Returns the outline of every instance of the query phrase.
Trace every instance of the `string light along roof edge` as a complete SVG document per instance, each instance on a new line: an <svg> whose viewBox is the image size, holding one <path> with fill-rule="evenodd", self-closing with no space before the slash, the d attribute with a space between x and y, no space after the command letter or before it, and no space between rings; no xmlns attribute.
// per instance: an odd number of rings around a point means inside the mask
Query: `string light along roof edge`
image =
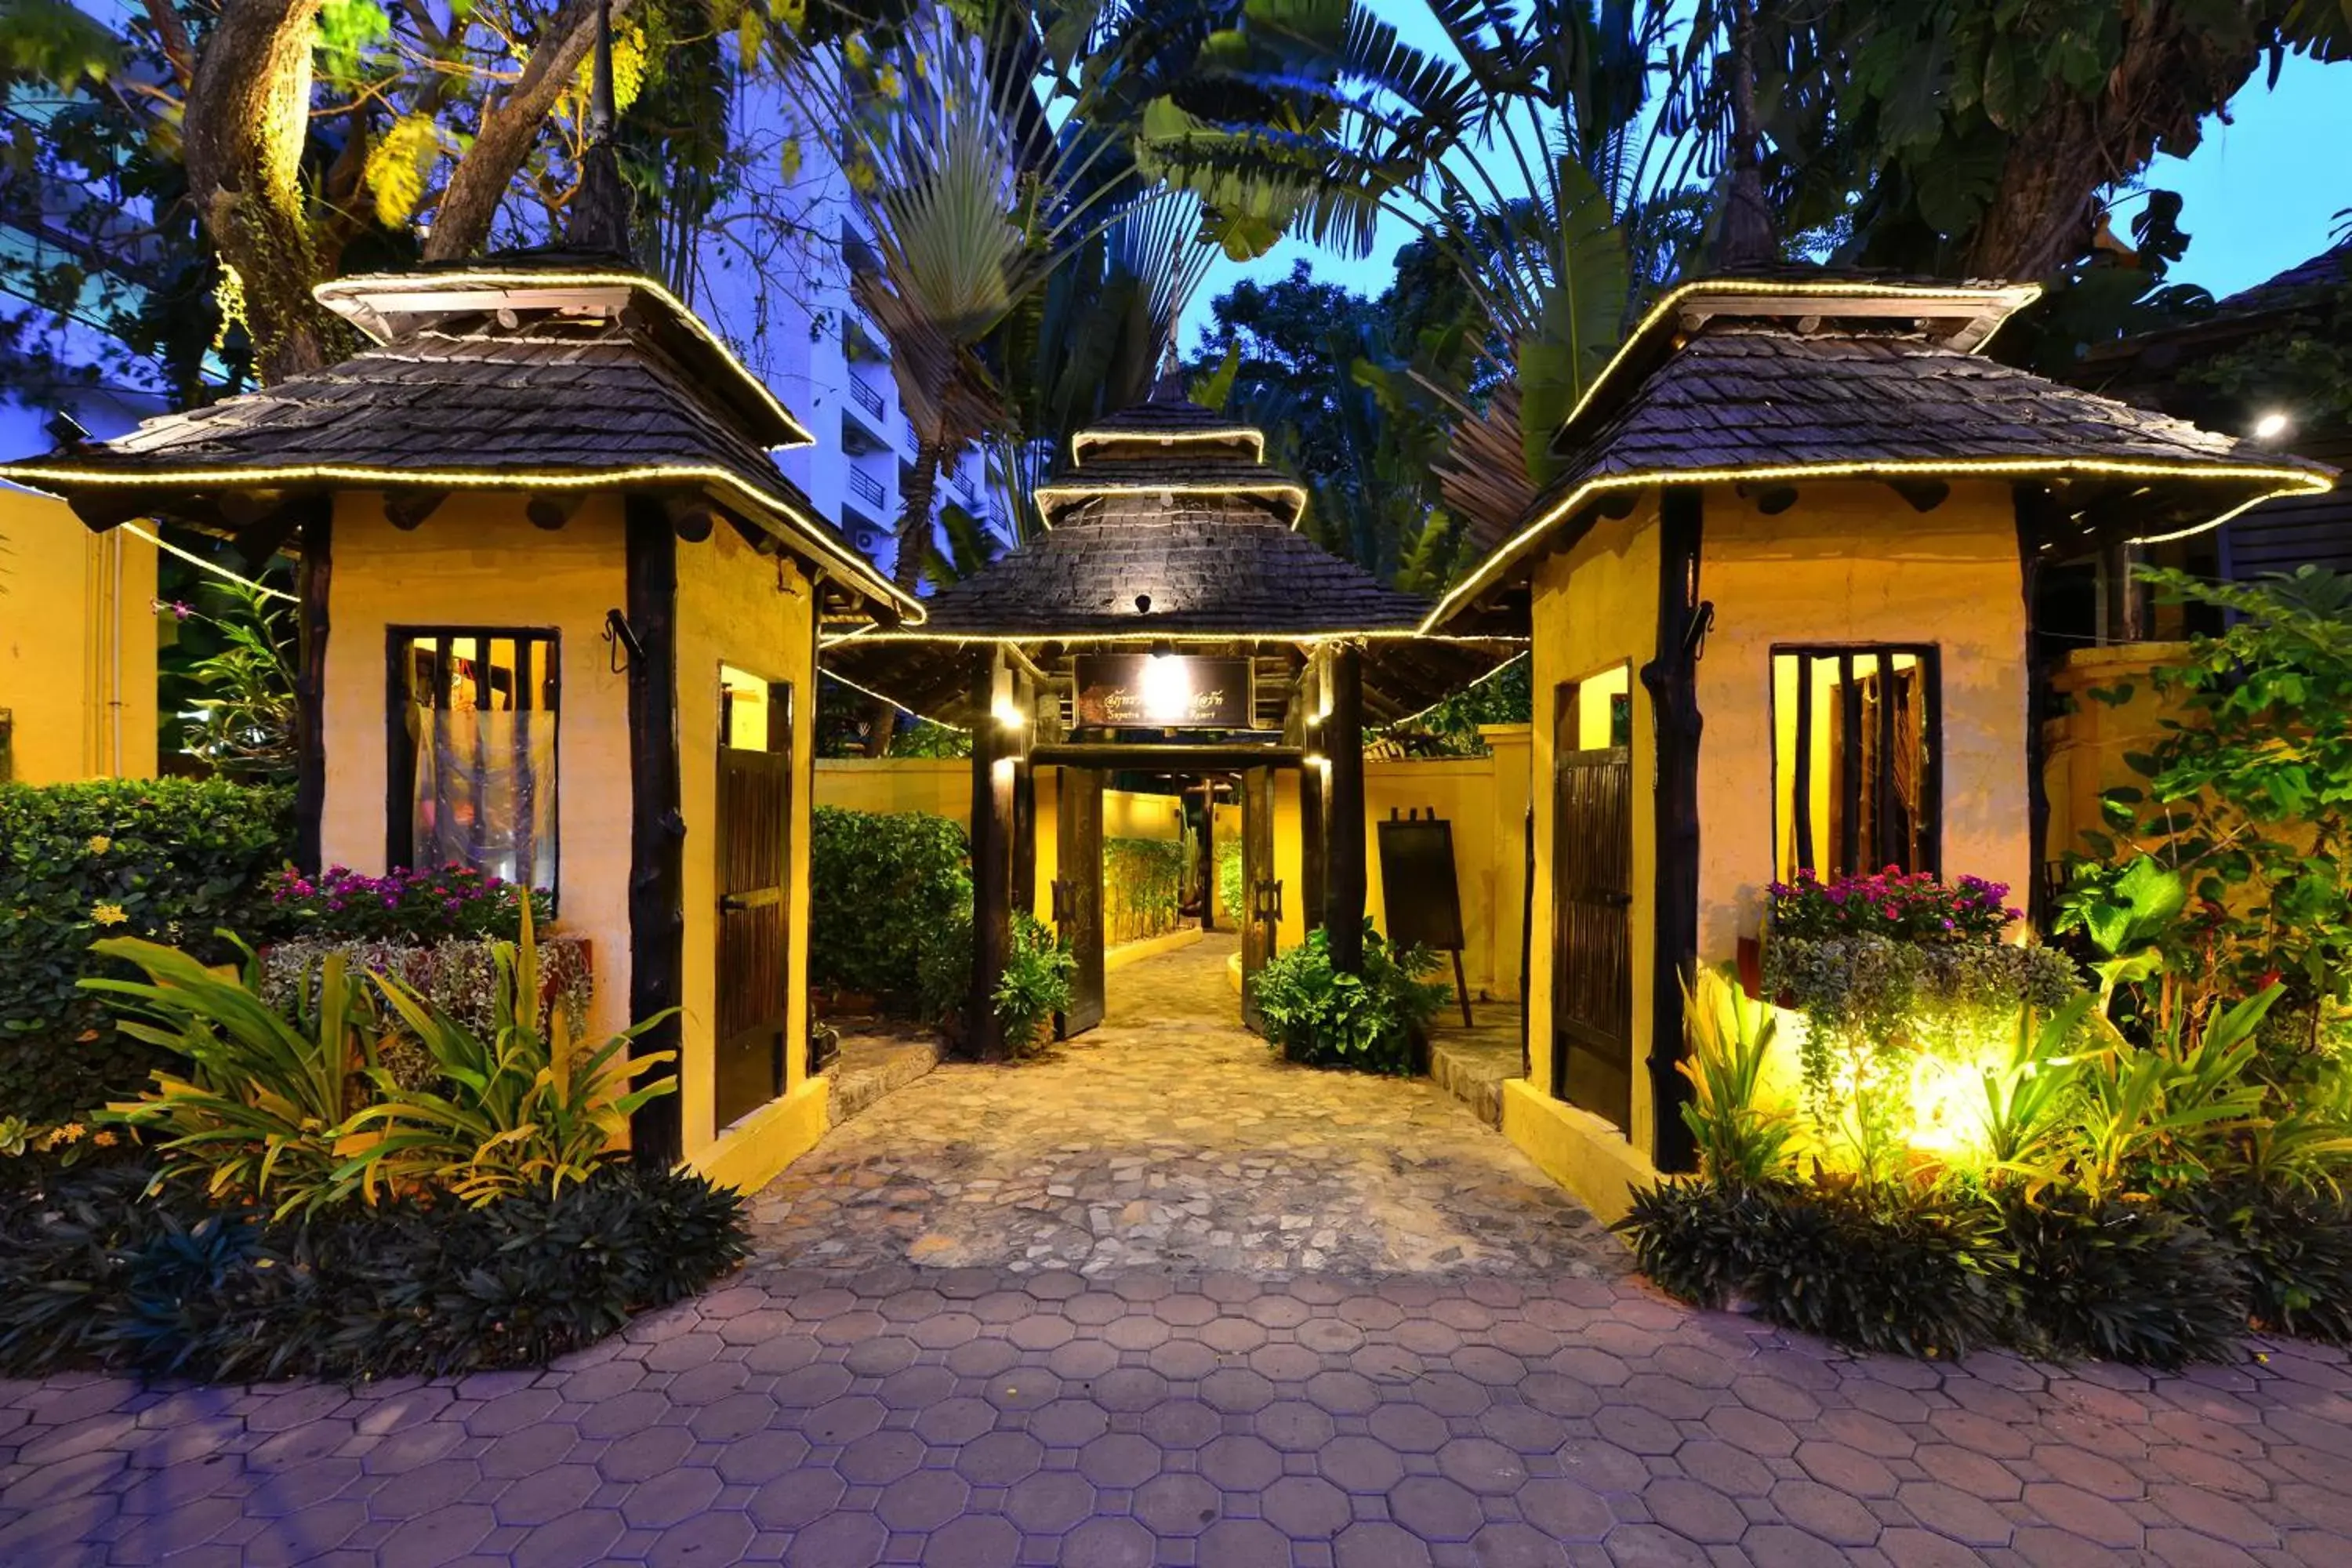
<svg viewBox="0 0 2352 1568"><path fill-rule="evenodd" d="M791 438L771 449L789 449L816 445L816 437L684 301L649 275L620 269L500 268L488 266L441 272L364 274L329 280L313 287L314 300L352 321L380 344L393 340L365 318L368 297L510 289L572 289L619 288L643 293L660 304L730 371L735 380L792 432Z"/></svg>
<svg viewBox="0 0 2352 1568"><path fill-rule="evenodd" d="M1181 479L1161 483L1086 485L1049 484L1037 487L1032 493L1044 527L1051 531L1055 509L1087 500L1159 495L1218 496L1234 495L1286 498L1291 502L1290 528L1295 531L1304 520L1309 495L1303 486L1286 479L1270 479L1264 482L1220 483L1186 482Z"/></svg>
<svg viewBox="0 0 2352 1568"><path fill-rule="evenodd" d="M363 489L417 487L478 491L584 490L675 481L718 486L790 522L793 535L838 564L878 602L898 604L918 624L927 616L921 599L898 588L854 549L829 537L827 529L778 494L763 491L725 468L698 465L648 465L606 469L435 469L321 464L249 468L121 469L30 459L0 464L0 478L53 495L65 493L54 486L113 489L248 489L287 484L331 484Z"/></svg>
<svg viewBox="0 0 2352 1568"><path fill-rule="evenodd" d="M2131 539L2136 545L2162 542L2210 531L2263 501L2287 495L2322 492L2334 489L2333 475L2317 468L2237 464L2220 461L2022 458L1930 458L1691 469L1654 469L1595 477L1578 485L1479 563L1478 569L1443 597L1420 625L1423 633L1436 630L1525 555L1558 521L1574 514L1598 495L1654 486L1862 479L1920 478L2167 479L2210 482L2269 482L2270 487L2193 527Z"/></svg>

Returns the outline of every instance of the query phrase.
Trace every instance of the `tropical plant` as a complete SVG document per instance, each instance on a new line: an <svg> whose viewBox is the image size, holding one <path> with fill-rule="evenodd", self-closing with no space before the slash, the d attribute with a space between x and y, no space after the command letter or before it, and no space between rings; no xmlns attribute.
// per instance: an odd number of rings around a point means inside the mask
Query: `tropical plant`
<svg viewBox="0 0 2352 1568"><path fill-rule="evenodd" d="M1993 1184L2019 1186L2028 1201L2063 1176L2078 1129L2082 1036L2090 1019L2094 998L2082 994L2044 1016L2030 1005L2019 1007L2012 1048L2005 1058L1982 1065L1978 1073L1983 1097L1981 1111L1981 1175Z"/></svg>
<svg viewBox="0 0 2352 1568"><path fill-rule="evenodd" d="M1687 1051L1675 1068L1691 1083L1692 1096L1679 1110L1695 1140L1703 1177L1719 1185L1734 1187L1787 1183L1796 1176L1800 1130L1792 1109L1767 1102L1764 1078L1776 1044L1777 1022L1770 1008L1743 996L1735 972L1717 967L1700 971L1696 984L1683 982Z"/></svg>
<svg viewBox="0 0 2352 1568"><path fill-rule="evenodd" d="M1267 1038L1295 1062L1401 1075L1415 1071L1415 1045L1449 996L1448 987L1420 978L1436 969L1437 960L1423 948L1392 949L1366 919L1360 974L1337 970L1329 954L1327 930L1310 931L1305 943L1272 957L1253 979L1255 999Z"/></svg>
<svg viewBox="0 0 2352 1568"><path fill-rule="evenodd" d="M274 606L278 592L257 584L209 578L198 598L220 606L215 614L194 605L172 605L179 619L174 643L207 634L212 649L190 659L164 685L168 689L184 681L190 689L184 707L173 706L173 721L181 725L180 749L207 765L215 774L250 784L291 784L295 771L293 634L290 615Z"/></svg>
<svg viewBox="0 0 2352 1568"><path fill-rule="evenodd" d="M969 920L971 904L968 839L960 823L929 813L871 813L820 805L812 814L811 882L824 894L814 903L810 938L810 984L813 990L855 992L874 997L887 1009L937 1017L926 1001L931 988L920 976L925 954L956 919Z"/></svg>
<svg viewBox="0 0 2352 1568"><path fill-rule="evenodd" d="M99 954L136 966L146 980L89 979L85 988L121 1001L121 1032L185 1060L181 1072L158 1068L145 1095L110 1105L104 1115L157 1138L160 1180L197 1180L209 1198L247 1200L268 1206L274 1217L321 1209L347 1200L362 1187L360 1152L371 1140L353 1134L352 1117L373 1098L380 1021L362 981L335 955L323 964L315 997L287 1016L261 1001L257 959L247 949L243 976L226 979L180 951L144 940L115 937L92 944Z"/></svg>
<svg viewBox="0 0 2352 1568"><path fill-rule="evenodd" d="M1012 943L992 996L994 1017L1003 1039L1016 1057L1033 1054L1048 1042L1053 1016L1071 1006L1076 960L1050 929L1023 911L1013 915Z"/></svg>
<svg viewBox="0 0 2352 1568"><path fill-rule="evenodd" d="M2080 1189L2048 1193L2036 1202L2011 1201L2004 1207L2004 1242L2014 1258L2017 1317L2011 1335L2032 1353L2061 1358L2089 1357L2169 1367L2191 1362L2229 1360L2247 1324L2249 1303L2236 1258L2229 1246L2200 1225L2146 1201L2098 1197Z"/></svg>
<svg viewBox="0 0 2352 1568"><path fill-rule="evenodd" d="M614 1152L633 1113L657 1097L677 1092L673 1050L632 1055L633 1045L671 1015L661 1012L590 1047L574 1037L579 1022L566 1007L543 1008L538 944L527 909L517 944L496 943L492 1028L478 1031L395 977L372 976L386 1005L430 1054L438 1078L433 1087L404 1087L381 1071L374 1075L381 1099L351 1116L338 1142L357 1154L351 1164L369 1202L385 1192L443 1192L476 1206L526 1193L553 1196L583 1181Z"/></svg>
<svg viewBox="0 0 2352 1568"><path fill-rule="evenodd" d="M2102 829L2084 835L2084 847L2105 867L2078 862L2068 913L2087 927L2101 904L2130 907L2162 963L2153 976L2139 976L2135 1009L2163 1027L2173 1011L2203 1009L2220 996L2250 995L2275 979L2288 989L2270 1032L2280 1074L2316 1065L2352 1018L2352 733L2329 719L2352 709L2352 577L2308 567L2251 584L2207 584L2170 571L2145 574L2166 598L2221 607L2233 616L2222 636L2196 639L2185 664L2157 672L2158 689L2177 710L2151 751L2127 758L2144 783L2106 792ZM2161 905L2142 910L2135 891L2153 889L2158 870L2179 877L2186 893L2180 920Z"/></svg>
<svg viewBox="0 0 2352 1568"><path fill-rule="evenodd" d="M2074 1183L2094 1202L2173 1187L2210 1177L2209 1151L2215 1140L2260 1119L2265 1099L2263 1086L2250 1074L2256 1055L2255 1032L2282 991L2275 986L2229 1007L2213 1012L2192 1044L2179 1026L2158 1047L2136 1047L2109 1028L2107 1045L2080 1076L2084 1100L2083 1141L2075 1162Z"/></svg>

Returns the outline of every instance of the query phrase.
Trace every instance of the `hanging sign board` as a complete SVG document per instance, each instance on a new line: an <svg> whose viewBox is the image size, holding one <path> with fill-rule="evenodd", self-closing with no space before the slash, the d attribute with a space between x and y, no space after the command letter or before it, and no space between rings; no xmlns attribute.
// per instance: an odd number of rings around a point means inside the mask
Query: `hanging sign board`
<svg viewBox="0 0 2352 1568"><path fill-rule="evenodd" d="M1079 654L1075 660L1077 725L1087 728L1175 728L1245 730L1253 727L1252 663L1248 658L1139 654Z"/></svg>

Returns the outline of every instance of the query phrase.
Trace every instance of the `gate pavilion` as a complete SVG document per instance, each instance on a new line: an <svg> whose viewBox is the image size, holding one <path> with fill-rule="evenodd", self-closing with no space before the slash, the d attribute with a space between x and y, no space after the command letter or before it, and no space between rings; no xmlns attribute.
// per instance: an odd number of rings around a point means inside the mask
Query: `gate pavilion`
<svg viewBox="0 0 2352 1568"><path fill-rule="evenodd" d="M877 626L828 641L821 656L825 669L912 712L971 731L975 1049L999 1053L989 1002L1008 953L1013 912L1035 906L1040 832L1053 836L1051 909L1080 963L1066 1033L1090 1027L1103 1010L1101 795L1107 773L1122 769L1240 775L1243 807L1244 1017L1254 975L1272 953L1285 892L1275 868L1276 823L1297 822L1305 925L1326 928L1336 963L1351 970L1360 963L1367 837L1361 763L1364 727L1410 717L1524 649L1514 637L1423 635L1415 629L1431 607L1327 552L1298 531L1307 491L1265 460L1263 434L1185 399L1171 377L1146 401L1075 435L1062 466L1035 494L1045 531L978 574L933 595L920 626ZM1037 822L1037 771L1059 769L1054 822Z"/></svg>

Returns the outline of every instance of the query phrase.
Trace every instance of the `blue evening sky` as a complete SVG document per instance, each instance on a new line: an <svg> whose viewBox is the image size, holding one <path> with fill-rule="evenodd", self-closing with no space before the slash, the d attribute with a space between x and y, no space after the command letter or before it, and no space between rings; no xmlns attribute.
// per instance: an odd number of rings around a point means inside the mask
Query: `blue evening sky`
<svg viewBox="0 0 2352 1568"><path fill-rule="evenodd" d="M2177 190L2185 197L2182 222L2191 244L2173 279L2203 286L2218 297L2250 286L2327 249L2343 221L2335 216L2352 206L2352 61L2326 66L2290 57L2273 89L2260 70L2231 106L2231 123L2209 119L2200 146L2187 159L2159 157L2142 180L2144 186ZM1270 279L1286 275L1298 259L1307 259L1317 277L1376 294L1390 281L1394 250L1412 237L1406 225L1389 219L1371 256L1353 259L1288 239L1252 264L1217 263L1187 310L1183 342L1188 352L1211 319L1210 301L1244 278ZM1376 0L1376 8L1425 49L1444 47L1420 0ZM2137 195L2120 196L2115 230L2126 237Z"/></svg>

